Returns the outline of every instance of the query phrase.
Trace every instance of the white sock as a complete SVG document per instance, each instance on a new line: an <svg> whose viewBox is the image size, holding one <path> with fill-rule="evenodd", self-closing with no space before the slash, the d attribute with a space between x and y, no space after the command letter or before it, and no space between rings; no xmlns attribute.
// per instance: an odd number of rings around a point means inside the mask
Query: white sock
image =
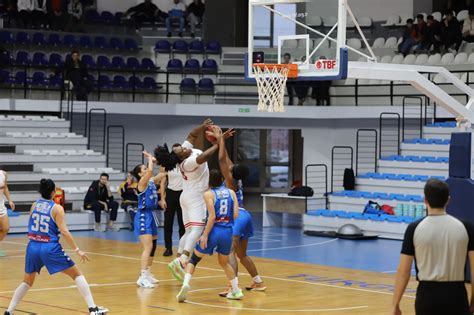
<svg viewBox="0 0 474 315"><path fill-rule="evenodd" d="M148 275L148 270L141 270L141 274L140 272L141 277L144 277Z"/></svg>
<svg viewBox="0 0 474 315"><path fill-rule="evenodd" d="M240 290L238 286L238 279L237 277L233 279L230 282L232 288L232 292L235 293L239 291Z"/></svg>
<svg viewBox="0 0 474 315"><path fill-rule="evenodd" d="M94 302L90 288L87 281L83 275L76 277L75 281L78 289L81 294L86 302L89 308L93 308L97 306Z"/></svg>
<svg viewBox="0 0 474 315"><path fill-rule="evenodd" d="M262 283L263 281L258 274L257 276L253 277L253 281L256 283Z"/></svg>
<svg viewBox="0 0 474 315"><path fill-rule="evenodd" d="M184 285L189 285L189 283L191 279L192 275L190 273L186 273L184 277L183 284Z"/></svg>
<svg viewBox="0 0 474 315"><path fill-rule="evenodd" d="M13 313L17 305L23 298L26 294L30 288L30 286L24 282L22 282L17 288L15 291L11 301L7 310L8 312Z"/></svg>
<svg viewBox="0 0 474 315"><path fill-rule="evenodd" d="M147 275L151 275L151 267L147 267L146 271Z"/></svg>

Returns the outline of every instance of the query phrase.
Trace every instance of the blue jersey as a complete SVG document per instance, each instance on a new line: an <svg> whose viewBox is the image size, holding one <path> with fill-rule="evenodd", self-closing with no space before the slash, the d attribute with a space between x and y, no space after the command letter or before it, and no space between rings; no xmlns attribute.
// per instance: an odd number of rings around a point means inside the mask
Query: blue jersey
<svg viewBox="0 0 474 315"><path fill-rule="evenodd" d="M138 210L140 211L144 211L148 210L150 211L159 209L158 208L158 196L155 184L154 183L151 179L148 183L147 188L142 192L138 194Z"/></svg>
<svg viewBox="0 0 474 315"><path fill-rule="evenodd" d="M238 189L235 191L239 207L243 207L243 199L244 201L243 191L242 182L239 180L237 184Z"/></svg>
<svg viewBox="0 0 474 315"><path fill-rule="evenodd" d="M215 202L214 206L216 214L215 213L216 217L214 225L218 226L227 227L232 227L233 223L233 217L234 201L232 197L231 190L223 186L220 187L211 189L215 195Z"/></svg>
<svg viewBox="0 0 474 315"><path fill-rule="evenodd" d="M28 227L28 237L31 241L49 243L58 242L60 237L59 235L60 233L58 227L55 222L52 216L52 210L55 205L55 202L51 200L38 199L35 204L35 206L30 215Z"/></svg>

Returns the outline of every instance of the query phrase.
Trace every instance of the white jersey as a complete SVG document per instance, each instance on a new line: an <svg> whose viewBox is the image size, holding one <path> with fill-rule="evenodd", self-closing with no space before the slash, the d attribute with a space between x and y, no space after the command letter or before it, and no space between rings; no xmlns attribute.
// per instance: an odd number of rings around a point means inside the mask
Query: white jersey
<svg viewBox="0 0 474 315"><path fill-rule="evenodd" d="M4 199L4 189L6 181L6 173L4 171L0 170L0 201L1 203Z"/></svg>
<svg viewBox="0 0 474 315"><path fill-rule="evenodd" d="M185 141L182 146L193 150L190 156L180 163L179 168L183 177L183 194L186 195L194 194L202 196L209 187L209 172L208 163L198 164L196 160L199 155L202 154L202 150L194 149L192 144L187 141Z"/></svg>

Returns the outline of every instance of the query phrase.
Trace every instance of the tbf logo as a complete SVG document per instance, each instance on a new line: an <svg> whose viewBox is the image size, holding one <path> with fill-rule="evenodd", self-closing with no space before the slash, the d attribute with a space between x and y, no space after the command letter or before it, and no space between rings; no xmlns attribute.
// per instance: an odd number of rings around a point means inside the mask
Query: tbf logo
<svg viewBox="0 0 474 315"><path fill-rule="evenodd" d="M336 68L336 60L332 60L320 59L321 60L317 60L315 64L317 70L331 70Z"/></svg>

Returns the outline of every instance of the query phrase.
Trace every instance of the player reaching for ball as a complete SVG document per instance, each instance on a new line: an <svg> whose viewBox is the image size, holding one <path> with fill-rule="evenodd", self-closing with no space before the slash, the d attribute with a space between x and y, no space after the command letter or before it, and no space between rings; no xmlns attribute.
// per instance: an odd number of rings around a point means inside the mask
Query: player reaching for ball
<svg viewBox="0 0 474 315"><path fill-rule="evenodd" d="M180 198L180 202L182 209L183 221L186 231L179 241L178 253L178 257L169 264L168 268L177 280L183 281L184 273L184 269L197 242L203 231L206 220L206 206L203 195L208 190L209 184L209 171L207 162L212 155L216 153L219 145L215 144L204 152L194 148L197 138L203 135L205 131L208 127L213 125L212 120L206 119L202 124L191 131L182 145L173 147L172 152L169 152L166 144L155 149L155 156L158 164L163 167L168 171L173 170L178 163L179 169L183 177L183 190Z"/></svg>

